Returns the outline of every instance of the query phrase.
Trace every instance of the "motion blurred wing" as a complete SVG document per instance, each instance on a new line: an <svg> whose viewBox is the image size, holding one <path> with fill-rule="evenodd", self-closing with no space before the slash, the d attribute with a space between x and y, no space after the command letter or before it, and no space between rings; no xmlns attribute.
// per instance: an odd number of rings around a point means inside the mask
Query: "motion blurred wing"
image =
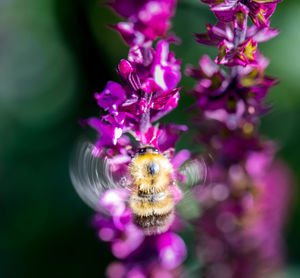
<svg viewBox="0 0 300 278"><path fill-rule="evenodd" d="M196 157L187 161L181 166L178 173L184 177L184 181L178 181L179 186L183 192L183 196L179 203L176 206L177 210L183 219L187 220L188 222L199 217L201 213L200 203L196 199L193 193L193 189L198 186L204 186L206 182L207 176L207 165L204 158L200 157Z"/></svg>
<svg viewBox="0 0 300 278"><path fill-rule="evenodd" d="M73 185L78 194L84 202L94 210L104 212L101 208L99 202L101 196L106 190L111 189L116 189L121 187L114 181L110 168L109 164L109 160L104 158L93 155L93 151L94 147L92 143L88 142L80 142L77 147L73 156L71 160L70 167L70 174Z"/></svg>
<svg viewBox="0 0 300 278"><path fill-rule="evenodd" d="M184 190L189 190L198 185L202 185L205 184L207 177L207 165L203 157L197 157L187 161L180 167L179 171L180 175L184 176L185 178L185 182L180 184Z"/></svg>

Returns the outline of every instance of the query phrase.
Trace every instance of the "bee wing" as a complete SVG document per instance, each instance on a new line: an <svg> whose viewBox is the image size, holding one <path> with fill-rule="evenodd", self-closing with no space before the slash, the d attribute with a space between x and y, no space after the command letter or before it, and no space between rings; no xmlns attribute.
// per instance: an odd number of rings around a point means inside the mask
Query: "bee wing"
<svg viewBox="0 0 300 278"><path fill-rule="evenodd" d="M196 218L200 216L201 211L199 202L195 198L193 195L193 190L198 186L203 186L207 183L208 169L206 161L203 157L196 157L185 162L179 169L179 174L184 177L184 181L178 181L178 185L179 185L183 193L182 199L180 201L176 206L178 211L183 219L187 220L191 220Z"/></svg>
<svg viewBox="0 0 300 278"><path fill-rule="evenodd" d="M179 174L184 177L184 181L183 182L179 182L183 189L189 191L194 187L198 185L202 185L205 184L207 177L207 165L204 158L202 157L195 157L197 158L190 159L183 164L179 169Z"/></svg>
<svg viewBox="0 0 300 278"><path fill-rule="evenodd" d="M94 145L89 142L80 142L76 148L70 164L70 176L74 187L76 191L82 200L89 206L93 209L97 211L105 212L101 207L99 203L100 198L104 192L110 189L118 189L123 188L120 183L117 183L114 179L112 173L110 169L109 160L104 158L95 156L93 153Z"/></svg>

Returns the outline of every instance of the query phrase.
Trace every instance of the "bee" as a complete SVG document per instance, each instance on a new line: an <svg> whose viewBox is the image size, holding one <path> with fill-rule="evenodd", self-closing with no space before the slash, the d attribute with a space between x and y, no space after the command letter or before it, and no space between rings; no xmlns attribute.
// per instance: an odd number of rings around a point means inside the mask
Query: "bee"
<svg viewBox="0 0 300 278"><path fill-rule="evenodd" d="M174 200L169 188L171 181L171 176L173 173L173 168L169 159L152 146L145 146L140 148L132 160L129 166L129 170L132 180L133 189L129 201L129 206L132 211L135 224L148 235L155 233L161 233L167 230L172 222L174 217Z"/></svg>
<svg viewBox="0 0 300 278"><path fill-rule="evenodd" d="M128 167L127 174L120 178L111 169L109 159L95 156L93 152L94 147L92 143L84 142L77 148L70 167L70 173L72 182L77 192L83 201L96 211L102 211L99 201L103 193L110 189L125 189L129 191L127 204L132 213L134 223L143 231L145 235L150 235L162 233L168 230L174 219L175 201L170 187L176 184L174 180L174 170L171 161L166 153L162 153L152 145L140 146L132 157ZM201 180L205 179L206 171L205 164L201 162L200 164L194 162L186 165L181 169L181 173L188 174L193 179L192 184L195 185Z"/></svg>

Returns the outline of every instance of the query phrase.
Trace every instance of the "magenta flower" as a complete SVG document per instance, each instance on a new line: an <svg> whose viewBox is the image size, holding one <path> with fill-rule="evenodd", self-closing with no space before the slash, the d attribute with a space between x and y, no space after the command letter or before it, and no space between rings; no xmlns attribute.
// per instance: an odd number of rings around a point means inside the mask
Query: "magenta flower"
<svg viewBox="0 0 300 278"><path fill-rule="evenodd" d="M162 124L158 127L153 127L155 126L150 127L146 133L142 133L138 131L134 132L141 143L147 145L151 144L157 148L162 152L173 149L174 152L175 145L179 138L182 132L187 131L187 127L183 125L178 125L172 124L164 125ZM183 163L184 161L180 162Z"/></svg>
<svg viewBox="0 0 300 278"><path fill-rule="evenodd" d="M206 27L207 33L195 34L196 41L202 44L210 45L215 46L224 40L230 43L234 44L234 29L232 24L219 22L214 26L207 24ZM278 35L278 29L262 28L258 28L254 25L250 26L252 27L247 28L245 36L245 40L249 40L251 38L258 43L262 42L267 41Z"/></svg>
<svg viewBox="0 0 300 278"><path fill-rule="evenodd" d="M216 278L223 277L241 277L252 278L263 277L268 274L272 274L277 268L281 267L283 250L281 230L286 216L289 193L289 186L291 182L290 173L282 163L272 162L272 152L263 152L253 153L261 167L261 171L257 172L257 166L250 161L246 171L240 164L232 165L228 170L221 165L214 165L212 171L212 183L207 187L199 188L197 195L203 206L203 216L199 221L200 242L199 251L204 262L204 269L205 277L212 277ZM251 154L248 159L252 160L254 158Z"/></svg>
<svg viewBox="0 0 300 278"><path fill-rule="evenodd" d="M210 5L212 10L215 14L218 20L222 22L232 22L238 20L241 16L241 12L248 15L252 20L255 25L260 28L263 27L269 27L270 22L269 19L275 10L277 3L282 1L280 0L224 0L220 1L216 0L201 0L202 2Z"/></svg>
<svg viewBox="0 0 300 278"><path fill-rule="evenodd" d="M105 89L100 93L95 94L98 105L107 113L99 119L93 118L85 121L99 132L99 138L95 145L94 155L110 158L110 170L120 177L123 175L128 176L128 166L135 151L131 148L132 143L127 134L131 134L140 144L152 145L169 156L173 165L172 182L170 189L176 204L182 197L182 192L175 182L177 178L185 179L178 173L180 165L190 157L190 153L186 150L175 154L175 145L181 133L187 130L187 126L171 124L165 125L161 124L151 125L152 122L158 120L177 106L179 95L179 90L176 86L180 79L180 62L175 59L174 54L169 52L169 44L165 41L159 41L155 50L150 47L133 46L129 51L128 60L122 59L118 67L118 73L122 80L122 84L111 81L108 82ZM99 200L101 207L105 211L106 215L98 213L94 219L94 225L98 230L98 235L102 240L110 243L111 251L114 256L127 262L123 264L112 265L108 269L108 276L113 277L121 271L123 276L139 275L146 277L150 275L168 275L184 261L186 254L186 248L181 238L171 231L178 229L178 225L173 224L165 234L149 237L145 237L144 233L133 224L131 213L126 204L128 199L129 191L111 190L106 191Z"/></svg>
<svg viewBox="0 0 300 278"><path fill-rule="evenodd" d="M256 60L255 55L257 43L252 40L254 39L250 39L241 44L237 47L231 44L224 40L218 46L219 50L219 54L216 59L215 62L221 65L232 66L236 66L240 65L243 66L252 65L256 63Z"/></svg>
<svg viewBox="0 0 300 278"><path fill-rule="evenodd" d="M98 230L98 234L101 240L111 243L111 248L112 252L116 257L121 259L127 257L139 247L142 243L144 239L144 233L137 228L131 221L131 215L126 205L126 200L128 196L128 192L124 191L116 190L109 190L103 194L100 200L101 207L104 209L109 216L103 216L100 214L95 215L93 220L93 224Z"/></svg>
<svg viewBox="0 0 300 278"><path fill-rule="evenodd" d="M259 278L271 275L282 267L282 239L281 234L287 207L290 178L286 169L273 161L276 148L273 142L265 140L259 135L257 125L262 114L268 111L269 107L264 104L264 100L270 88L276 84L276 80L264 74L269 61L257 51L257 44L268 40L277 35L279 31L269 28L270 18L278 1L260 0L201 0L209 5L219 21L215 26L207 25L207 33L195 35L199 43L219 47L219 53L213 64L208 56L203 56L199 62L199 68L190 67L186 68L186 74L198 80L192 92L197 101L193 107L197 112L195 122L199 129L198 142L204 144L213 159L209 168L210 182L206 187L198 186L195 190L195 196L202 206L202 215L198 220L198 252L203 264L202 273L204 278ZM249 16L255 24L248 27L247 20ZM229 69L223 69L215 64L223 65Z"/></svg>
<svg viewBox="0 0 300 278"><path fill-rule="evenodd" d="M234 38L235 38L234 31L235 30L233 24L227 23L218 22L217 25L213 26L209 24L206 25L207 33L201 34L196 34L196 39L198 43L215 46L218 45L219 50L219 54L215 61L217 63L223 65L229 66L233 66L240 65L245 66L257 63L256 58L256 47L257 43L263 42L268 40L274 37L278 34L278 30L274 29L264 28L263 29L259 28L254 25L246 29L245 36L244 40L237 45L235 45Z"/></svg>
<svg viewBox="0 0 300 278"><path fill-rule="evenodd" d="M237 75L233 81L228 74L213 63L208 56L203 56L199 63L200 68L194 68L190 66L186 70L186 74L196 79L197 83L192 93L197 98L196 106L206 113L206 117L216 119L223 122L226 122L229 128L237 127L240 121L241 117L251 122L259 115L263 113L267 110L265 105L261 103L270 88L276 84L276 79L263 75L268 64L268 60L258 53L256 66L250 66L243 68L238 68Z"/></svg>
<svg viewBox="0 0 300 278"><path fill-rule="evenodd" d="M87 144L77 152L78 159L71 170L72 180L78 193L86 203L95 209L97 213L93 219L93 225L97 229L99 238L109 244L112 254L121 261L110 265L107 270L107 276L112 278L155 277L169 278L182 276L182 265L187 253L186 247L182 239L175 233L182 229L183 225L174 212L173 206L166 214L150 215L157 218L152 225L153 232L157 232L156 224L160 229L164 215L170 223L161 234L146 235L141 227L136 226L136 211L133 216L130 204L134 203L131 192L137 185L134 181L133 175L128 167L138 151L145 150L144 145L149 145L147 151L155 148L170 160L166 171L162 171L166 177L166 191L168 195L154 192L151 201L166 206L164 201L168 200L172 206L181 200L183 194L176 181L187 179L180 171L180 167L190 156L190 152L185 149L175 154L175 146L181 133L187 130L186 126L171 123L167 125L157 123L151 125L173 110L178 104L180 90L177 86L181 78L180 65L180 60L176 60L174 53L169 51L169 43L173 39L167 36L167 32L170 27L170 19L175 11L176 0L158 0L116 0L108 3L117 13L126 18L127 22L121 22L113 26L130 46L127 58L120 61L117 72L122 82L108 81L103 91L94 94L98 105L104 113L99 117L81 121L83 125L89 125L98 132L98 139L92 146ZM165 40L159 40L153 49L153 42L160 37L165 37ZM155 175L155 171L151 168L150 174ZM160 164L152 163L160 168ZM140 218L146 215L141 214Z"/></svg>
<svg viewBox="0 0 300 278"><path fill-rule="evenodd" d="M166 125L162 125L161 128L163 131L159 138L158 139L159 149L161 149L163 151L167 150L172 148L175 149L175 146L180 137L180 135L188 130L187 126L183 125L176 125L171 123L171 124ZM183 160L182 163L184 162Z"/></svg>
<svg viewBox="0 0 300 278"><path fill-rule="evenodd" d="M163 234L157 238L157 245L159 257L160 262L163 267L167 269L173 269L177 267L182 263L186 256L186 248L184 243L182 239L177 235L173 233L166 233L164 234Z"/></svg>
<svg viewBox="0 0 300 278"><path fill-rule="evenodd" d="M131 277L132 273L139 273L145 277L149 277L150 273L164 273L164 275L171 275L170 271L177 268L184 260L186 256L186 247L182 239L176 234L169 231L163 234L149 237L145 237L144 233L133 224L131 220L131 212L126 205L126 200L128 196L128 191L112 190L108 190L100 199L101 207L106 211L107 215L96 214L93 220L93 224L98 230L98 234L101 240L110 243L112 254L119 259L126 259L126 264L114 264L110 266L107 271L109 277ZM123 276L116 276L120 272L124 273ZM154 269L151 266L156 265Z"/></svg>
<svg viewBox="0 0 300 278"><path fill-rule="evenodd" d="M141 46L149 41L154 41L159 37L163 37L171 26L170 19L173 16L176 4L176 0L164 0L160 1L154 0L139 0L141 1L133 0L129 1L123 0L115 0L109 4L117 13L130 20L127 22L121 22L112 27L119 31L126 43L132 46L137 45Z"/></svg>
<svg viewBox="0 0 300 278"><path fill-rule="evenodd" d="M127 60L121 60L118 68L118 72L123 81L123 85L109 80L105 89L100 93L96 93L95 97L99 106L109 113L102 117L102 125L109 124L113 129L109 132L112 136L114 145L120 137L121 139L122 134L132 130L143 132L147 130L150 126L151 122L159 120L164 115L170 112L177 106L179 98L179 90L176 86L181 78L180 69L180 62L174 58L174 54L169 52L169 47L167 41L158 41L156 51L151 48L146 49L138 47L132 47Z"/></svg>
<svg viewBox="0 0 300 278"><path fill-rule="evenodd" d="M117 153L123 155L122 161L126 161L130 159L126 150L126 146L131 142L127 136L122 136L122 131L119 127L108 124L101 120L97 118L91 118L87 120L81 121L84 125L88 124L98 132L99 139L95 142L94 147L94 155L97 156L106 155L111 158Z"/></svg>
<svg viewBox="0 0 300 278"><path fill-rule="evenodd" d="M109 265L106 274L108 278L124 278L122 277L131 278L145 278L149 277L158 278L169 278L180 277L183 270L179 269L169 270L164 268L155 261L147 262L138 264L132 263L128 263L114 262Z"/></svg>
<svg viewBox="0 0 300 278"><path fill-rule="evenodd" d="M208 24L206 26L207 33L199 34L195 34L197 41L202 44L210 45L215 46L224 40L230 43L234 44L234 29L233 24L229 23L218 22L215 26ZM251 38L258 43L267 41L278 35L278 30L269 28L259 28L253 25L246 29L245 40L249 40Z"/></svg>

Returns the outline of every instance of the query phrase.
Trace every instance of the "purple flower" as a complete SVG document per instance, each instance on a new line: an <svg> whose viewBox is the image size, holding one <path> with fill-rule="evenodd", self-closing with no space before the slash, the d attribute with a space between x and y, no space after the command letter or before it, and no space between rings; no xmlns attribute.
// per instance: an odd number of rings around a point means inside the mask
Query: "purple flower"
<svg viewBox="0 0 300 278"><path fill-rule="evenodd" d="M154 236L145 237L144 233L133 224L131 217L131 211L127 208L126 203L129 191L123 190L109 190L104 193L99 201L107 216L99 213L93 217L93 224L98 230L98 234L101 240L105 241L110 243L111 251L116 258L125 260L126 264L115 263L109 266L106 274L110 277L131 277L131 275L145 275L143 277L149 277L149 275L159 274L163 277L167 277L172 274L170 271L176 268L182 263L186 256L186 247L182 239L177 235L169 231L165 233Z"/></svg>
<svg viewBox="0 0 300 278"><path fill-rule="evenodd" d="M133 89L141 89L149 94L161 90L165 92L171 91L175 89L181 78L180 67L180 60L175 59L174 53L169 52L169 42L162 40L157 43L156 47L156 51L150 47L143 47L135 46L131 48L128 57L127 65L125 68L125 63L123 60L121 67L119 66L120 75L127 80Z"/></svg>
<svg viewBox="0 0 300 278"><path fill-rule="evenodd" d="M154 64L153 74L155 82L165 91L169 91L175 88L179 82L181 78L180 69L180 61L175 59L174 53L169 52L169 44L165 41L161 41L157 43L156 54Z"/></svg>
<svg viewBox="0 0 300 278"><path fill-rule="evenodd" d="M179 88L175 88L181 78L180 67L180 61L175 60L173 52L169 52L169 44L165 41L158 41L156 51L150 47L140 47L136 46L131 49L127 60L122 59L118 67L118 72L122 80L122 84L111 81L108 82L105 89L100 93L96 93L95 97L99 106L105 110L108 114L102 116L101 121L91 120L89 123L100 132L101 136L97 146L104 145L112 139L115 146L118 140L122 138L122 134L133 130L139 133L146 133L152 122L158 120L163 116L171 111L177 106L179 98Z"/></svg>
<svg viewBox="0 0 300 278"><path fill-rule="evenodd" d="M99 238L109 244L112 254L121 261L110 265L107 270L107 276L113 278L154 277L169 278L181 276L182 272L180 265L186 257L186 247L183 241L174 231L179 231L183 226L175 215L175 220L165 233L149 236L136 226L132 216L132 212L128 205L128 201L130 197L130 186L133 186L128 168L129 164L136 152L137 144L144 145L152 145L169 158L172 163L173 167L170 179L170 191L176 204L182 197L182 191L176 183L177 178L182 178L179 173L179 167L191 154L185 150L175 154L175 145L181 133L187 130L187 126L171 124L163 125L158 123L154 126L151 124L171 111L178 105L180 88L176 88L181 78L180 60L176 60L174 53L169 51L169 42L174 41L170 36L156 43L156 48L151 47L157 38L165 36L170 26L170 20L175 10L176 0L115 0L108 4L127 21L119 23L112 27L118 31L130 47L127 59L122 59L118 65L117 72L121 80L120 82L109 81L103 91L95 93L94 97L104 114L97 118L91 118L81 123L92 126L98 133L98 139L95 143L91 154L102 159L107 159L112 179L119 185L126 185L120 189L107 189L99 198L99 206L102 210L96 214L93 220L93 224L98 231ZM90 195L99 188L91 188Z"/></svg>
<svg viewBox="0 0 300 278"><path fill-rule="evenodd" d="M131 218L131 213L126 204L126 200L128 199L128 192L125 190L109 190L104 193L99 201L101 206L106 212L109 216L104 216L100 214L96 214L93 220L94 226L98 228L99 232L98 231L99 236L102 240L110 242L111 244L112 253L118 258L123 258L127 257L139 247L143 243L144 237L144 233L140 230L132 223Z"/></svg>
<svg viewBox="0 0 300 278"><path fill-rule="evenodd" d="M206 145L216 160L225 165L228 166L234 163L238 163L247 157L248 154L252 152L257 152L262 150L266 147L264 142L261 142L256 129L254 125L244 121L237 127L229 129L227 125L221 122L207 119L206 122L205 129L199 134L198 139L201 143Z"/></svg>
<svg viewBox="0 0 300 278"><path fill-rule="evenodd" d="M241 11L246 14L250 14L249 15L255 25L260 28L263 27L269 27L269 19L275 10L277 3L282 1L280 0L245 0L247 1L241 0L224 0L220 1L216 0L200 0L203 2L210 5L212 10L215 14L218 19L222 22L228 22L239 21L241 16Z"/></svg>
<svg viewBox="0 0 300 278"><path fill-rule="evenodd" d="M159 255L159 259L162 266L167 269L173 269L180 265L182 263L186 256L186 249L185 245L183 241L177 234L171 233L164 233L157 238L157 247Z"/></svg>
<svg viewBox="0 0 300 278"><path fill-rule="evenodd" d="M96 215L94 220L95 226L98 230L98 234L100 239L107 242L110 242L111 250L114 256L120 259L127 258L129 256L140 247L144 240L144 233L140 230L130 221L120 230L110 219L105 218L100 215Z"/></svg>
<svg viewBox="0 0 300 278"><path fill-rule="evenodd" d="M255 120L257 116L265 112L267 108L261 102L270 88L276 84L276 79L264 75L265 69L268 64L268 60L258 53L257 56L257 62L255 66L250 66L243 68L238 68L236 79L231 79L228 74L213 63L208 56L203 56L199 63L200 68L187 67L186 74L198 80L192 94L196 97L197 101L196 106L205 112L207 117L215 119L226 123L230 129L237 127L242 118L251 122Z"/></svg>
<svg viewBox="0 0 300 278"><path fill-rule="evenodd" d="M201 57L199 68L187 67L186 74L198 80L192 92L197 101L193 107L198 112L195 121L199 129L198 142L204 144L213 159L209 166L210 183L205 187L197 186L194 191L196 197L202 207L202 214L198 221L199 256L203 264L202 272L204 278L259 278L268 276L281 267L282 261L282 242L281 233L287 208L290 178L285 168L273 161L276 148L274 143L262 139L258 132L257 125L260 116L269 110L263 101L270 88L276 84L276 80L264 74L269 61L257 51L257 43L269 40L278 34L277 30L269 28L269 19L276 7L278 0L200 0L210 5L219 22L214 26L207 24L207 33L195 35L199 43L219 47L219 53L214 62L229 68L225 71L212 62L208 56ZM254 25L247 27L247 17L252 19Z"/></svg>
<svg viewBox="0 0 300 278"><path fill-rule="evenodd" d="M236 47L230 43L229 43L225 40L222 41L218 46L219 50L219 54L215 60L215 62L221 65L232 66L236 66L240 65L243 66L252 65L256 63L255 53L256 51L257 43L252 40L254 39L250 39Z"/></svg>
<svg viewBox="0 0 300 278"><path fill-rule="evenodd" d="M164 0L160 1L154 0L139 0L141 1L133 0L129 1L121 0L116 0L110 3L110 5L114 10L122 16L130 20L127 22L121 22L112 27L119 31L126 43L132 46L137 45L141 46L149 41L153 41L160 37L164 36L170 27L170 18L173 16L176 4L176 0Z"/></svg>
<svg viewBox="0 0 300 278"><path fill-rule="evenodd" d="M159 125L153 126L148 129L147 132L143 133L136 131L135 134L139 141L143 144L148 145L152 145L159 149L162 152L172 149L174 150L176 142L177 142L182 132L187 131L187 127L183 125L179 125L171 124L165 125L161 124ZM172 151L171 156L173 153Z"/></svg>
<svg viewBox="0 0 300 278"><path fill-rule="evenodd" d="M112 125L108 124L101 120L97 118L89 118L91 119L81 121L81 123L85 125L88 124L98 132L99 137L98 141L94 144L95 148L94 152L95 156L100 156L105 150L105 154L111 157L114 153L119 152L117 153L122 153L122 149L123 149L128 145L129 141L128 137L122 135L122 129L116 125Z"/></svg>
<svg viewBox="0 0 300 278"><path fill-rule="evenodd" d="M234 28L232 23L219 22L214 26L207 24L206 27L207 33L195 34L198 43L209 45L216 46L224 40L228 41L230 43L234 43ZM251 38L258 43L267 41L278 35L279 31L277 29L267 28L259 28L254 25L248 27L245 34L245 41Z"/></svg>
<svg viewBox="0 0 300 278"><path fill-rule="evenodd" d="M135 263L125 262L127 263L115 262L112 263L108 266L106 274L108 278L145 278L149 277L158 278L167 278L182 277L182 270L178 269L172 270L166 269L154 261L146 261L148 262L141 263L133 262Z"/></svg>
<svg viewBox="0 0 300 278"><path fill-rule="evenodd" d="M106 110L110 113L114 113L117 109L119 105L125 101L126 97L126 92L122 87L121 85L115 82L111 81L109 81L104 91L100 94L96 93L95 95L95 99L96 99L99 106Z"/></svg>
<svg viewBox="0 0 300 278"><path fill-rule="evenodd" d="M239 65L246 66L246 65L256 63L255 55L257 43L266 41L272 38L278 34L278 30L274 29L264 28L263 29L259 28L254 25L246 29L245 36L245 40L236 47L234 40L235 36L234 31L233 24L219 22L214 26L207 24L206 29L207 29L207 33L195 35L198 43L215 46L218 45L219 49L219 54L215 61L216 63L231 66Z"/></svg>
<svg viewBox="0 0 300 278"><path fill-rule="evenodd" d="M183 125L177 125L170 123L172 124L165 125L161 124L160 129L162 130L161 134L158 139L158 146L159 148L162 152L167 150L171 148L175 149L175 145L180 137L180 135L188 130L187 126Z"/></svg>
<svg viewBox="0 0 300 278"><path fill-rule="evenodd" d="M99 200L101 205L107 212L113 216L117 216L118 217L122 216L125 212L126 208L126 204L125 202L128 196L128 193L125 189L124 191L118 190L107 190L102 196L100 200Z"/></svg>
<svg viewBox="0 0 300 278"><path fill-rule="evenodd" d="M111 247L112 252L117 258L122 259L126 258L142 244L145 236L144 233L133 224L129 223L125 228L122 234L122 236L116 239L112 242Z"/></svg>
<svg viewBox="0 0 300 278"><path fill-rule="evenodd" d="M282 237L281 232L287 210L287 205L289 197L289 189L291 181L290 174L286 167L281 163L271 161L270 152L255 153L263 163L264 172L250 176L241 165L231 165L228 170L221 165L214 165L212 171L212 183L207 187L199 188L197 195L203 206L203 214L198 223L199 227L200 239L199 251L204 262L204 277L212 277L216 278L223 277L243 277L250 278L262 277L260 273L269 274L281 266L282 258ZM248 169L254 166L256 168L255 164L249 163ZM258 173L254 168L250 173Z"/></svg>
<svg viewBox="0 0 300 278"><path fill-rule="evenodd" d="M274 152L273 148L269 148L271 149L268 151L267 150L263 152L250 152L248 155L247 160L245 164L245 168L247 172L251 177L255 178L259 178L265 175L265 173L269 168L270 164L272 163Z"/></svg>
<svg viewBox="0 0 300 278"><path fill-rule="evenodd" d="M144 133L137 131L135 133L140 142L145 145L152 145L157 148L159 149L158 142L158 138L161 136L162 130L156 127L152 126Z"/></svg>

